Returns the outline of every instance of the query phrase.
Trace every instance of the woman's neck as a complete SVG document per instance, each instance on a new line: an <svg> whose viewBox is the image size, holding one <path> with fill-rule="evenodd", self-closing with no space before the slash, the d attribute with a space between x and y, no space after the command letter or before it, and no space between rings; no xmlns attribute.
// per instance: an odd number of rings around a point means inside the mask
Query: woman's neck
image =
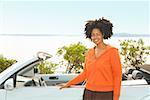
<svg viewBox="0 0 150 100"><path fill-rule="evenodd" d="M96 47L97 49L101 49L102 50L106 48L107 44L106 44L103 42L96 45Z"/></svg>

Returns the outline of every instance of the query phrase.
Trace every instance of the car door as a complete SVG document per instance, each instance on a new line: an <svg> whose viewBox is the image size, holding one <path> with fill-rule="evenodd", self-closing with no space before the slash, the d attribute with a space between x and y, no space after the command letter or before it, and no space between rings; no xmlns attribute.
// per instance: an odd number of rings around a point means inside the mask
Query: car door
<svg viewBox="0 0 150 100"><path fill-rule="evenodd" d="M82 100L83 90L83 88L69 88L60 90L58 86L48 86L44 87L28 87L16 88L10 91L7 91L7 100Z"/></svg>
<svg viewBox="0 0 150 100"><path fill-rule="evenodd" d="M32 76L32 73L31 76L29 74L25 76L19 76L21 75L17 73L17 74L13 76L16 76L15 86L14 88L9 90L7 88L6 94L7 92L6 99L7 100L61 100L59 99L66 100L82 100L83 90L83 88L76 88L78 87L64 89L62 90L59 89L59 86L47 86L43 84L43 85L41 84L40 77L35 75ZM27 72L29 71L31 70L27 70Z"/></svg>

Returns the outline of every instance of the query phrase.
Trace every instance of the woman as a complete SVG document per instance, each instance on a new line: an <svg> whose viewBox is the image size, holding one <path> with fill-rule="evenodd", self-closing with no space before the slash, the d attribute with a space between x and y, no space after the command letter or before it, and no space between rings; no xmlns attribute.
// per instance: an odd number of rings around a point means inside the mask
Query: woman
<svg viewBox="0 0 150 100"><path fill-rule="evenodd" d="M90 40L95 43L96 46L90 49L87 54L85 60L85 62L84 71L81 73L76 77L64 85L60 87L60 89L65 88L67 88L71 86L81 82L85 80L86 82L86 84L83 96L83 100L119 100L121 83L122 79L122 71L120 59L118 51L118 49L109 45L105 43L104 43L103 39L107 39L111 37L113 35L112 30L113 25L112 24L110 21L103 18L98 20L92 21L88 21L86 25L85 26L85 32L86 38L92 39Z"/></svg>

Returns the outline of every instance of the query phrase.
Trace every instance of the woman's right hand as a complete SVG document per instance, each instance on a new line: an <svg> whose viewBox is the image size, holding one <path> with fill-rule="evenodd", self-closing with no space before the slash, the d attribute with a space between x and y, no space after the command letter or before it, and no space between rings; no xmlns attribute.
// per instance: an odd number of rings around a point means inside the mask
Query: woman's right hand
<svg viewBox="0 0 150 100"><path fill-rule="evenodd" d="M62 83L57 85L61 87L59 88L60 90L64 88L69 88L71 86L67 86L66 83Z"/></svg>

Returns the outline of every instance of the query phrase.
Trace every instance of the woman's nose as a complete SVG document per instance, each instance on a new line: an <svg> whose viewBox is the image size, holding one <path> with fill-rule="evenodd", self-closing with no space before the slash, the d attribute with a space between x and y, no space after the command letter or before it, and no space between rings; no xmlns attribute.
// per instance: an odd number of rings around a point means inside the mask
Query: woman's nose
<svg viewBox="0 0 150 100"><path fill-rule="evenodd" d="M96 35L91 37L94 39L101 37L97 35Z"/></svg>

